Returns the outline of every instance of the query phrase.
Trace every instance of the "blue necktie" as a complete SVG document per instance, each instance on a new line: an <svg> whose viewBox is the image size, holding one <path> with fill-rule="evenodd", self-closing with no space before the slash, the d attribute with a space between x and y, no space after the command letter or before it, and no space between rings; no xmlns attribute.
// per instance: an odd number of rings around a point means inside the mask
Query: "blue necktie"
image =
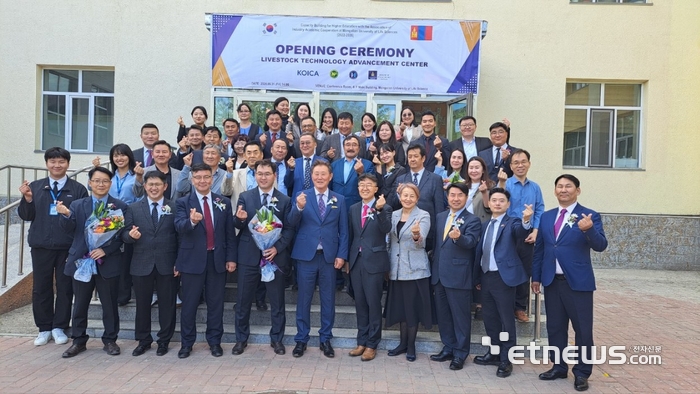
<svg viewBox="0 0 700 394"><path fill-rule="evenodd" d="M311 160L310 158L305 158L306 164L305 162L304 173L304 190L309 189L311 186L311 177L310 172L311 174L311 168L310 164Z"/></svg>
<svg viewBox="0 0 700 394"><path fill-rule="evenodd" d="M318 200L319 211L321 219L324 219L326 210L326 206L323 200L323 194L318 194L319 199Z"/></svg>
<svg viewBox="0 0 700 394"><path fill-rule="evenodd" d="M490 222L484 242L483 247L483 254L481 263L482 267L482 271L485 273L489 271L493 237L495 232L496 224L497 220L493 218Z"/></svg>

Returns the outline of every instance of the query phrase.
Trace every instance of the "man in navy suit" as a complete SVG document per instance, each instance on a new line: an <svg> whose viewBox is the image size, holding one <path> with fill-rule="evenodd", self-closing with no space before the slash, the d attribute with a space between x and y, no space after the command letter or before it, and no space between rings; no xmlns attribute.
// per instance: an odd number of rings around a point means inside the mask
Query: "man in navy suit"
<svg viewBox="0 0 700 394"><path fill-rule="evenodd" d="M323 147L320 155L332 162L342 159L345 155L344 148L344 140L352 135L353 123L353 116L348 112L343 112L338 115L338 133L327 136L323 142ZM363 158L365 155L365 145L361 144L358 156Z"/></svg>
<svg viewBox="0 0 700 394"><path fill-rule="evenodd" d="M142 163L142 167L148 167L155 164L153 153L153 146L155 142L159 140L159 130L155 124L147 123L141 127L140 135L143 145L143 147L133 150L133 153L135 161Z"/></svg>
<svg viewBox="0 0 700 394"><path fill-rule="evenodd" d="M319 160L312 167L313 188L301 192L295 196L293 206L288 216L288 222L298 230L291 257L297 260L298 282L298 298L296 316L297 326L296 345L293 351L293 357L301 357L306 349L309 339L311 302L317 281L318 282L321 304L320 348L326 357L334 357L334 351L330 341L335 314L335 291L336 270L341 269L348 258L348 216L344 196L329 190L328 186L333 176L330 164Z"/></svg>
<svg viewBox="0 0 700 394"><path fill-rule="evenodd" d="M490 138L492 143L491 147L479 151L478 156L483 158L487 165L487 171L490 178L497 183L499 182L498 175L500 168L510 177L514 175L511 166L511 154L516 148L508 144L510 129L506 123L500 122L496 122L490 126Z"/></svg>
<svg viewBox="0 0 700 394"><path fill-rule="evenodd" d="M231 203L228 198L211 192L212 180L212 167L203 163L193 164L191 169L194 192L176 201L175 225L180 241L175 269L181 276L182 294L181 325L181 348L178 354L179 358L188 358L197 335L195 321L200 298L204 289L207 309L207 319L206 338L213 356L220 357L224 353L220 345L223 332L223 302L226 278L226 272L233 272L236 268L237 248Z"/></svg>
<svg viewBox="0 0 700 394"><path fill-rule="evenodd" d="M345 157L341 160L337 160L332 163L333 175L333 180L330 186L333 191L343 195L348 206L352 206L361 200L358 190L358 177L364 173L374 174L374 167L371 161L359 157L360 141L357 136L351 135L346 138L344 142Z"/></svg>
<svg viewBox="0 0 700 394"><path fill-rule="evenodd" d="M376 357L376 350L381 338L382 310L381 302L383 291L384 276L390 269L390 262L387 249L386 236L391 231L392 210L382 194L375 200L375 195L378 189L376 176L369 174L362 174L359 178L358 188L362 201L350 207L349 223L350 227L350 245L349 267L351 280L354 291L358 332L357 337L357 347L348 353L351 357L361 356L361 361L370 361Z"/></svg>
<svg viewBox="0 0 700 394"><path fill-rule="evenodd" d="M296 196L300 192L311 188L313 184L311 178L311 166L318 161L328 161L316 154L318 142L313 134L308 133L304 133L299 137L299 142L301 157L294 160L293 164L290 162L290 168L285 177L285 183L291 186L292 191L291 196Z"/></svg>
<svg viewBox="0 0 700 394"><path fill-rule="evenodd" d="M516 333L513 312L516 286L527 281L528 276L517 252L517 243L526 236L531 226L530 222L533 212L532 205L526 205L521 219L509 217L506 213L510 205L510 193L502 188L493 188L490 192L489 205L492 212L492 219L483 223L482 238L477 247L476 261L481 265L477 271L477 288L481 288L484 326L492 344L501 347L498 355L488 352L483 356L474 357L474 362L480 365L498 365L497 376L505 378L512 374L512 365L508 358L509 349L516 344ZM499 340L501 331L508 333L508 339L504 341Z"/></svg>
<svg viewBox="0 0 700 394"><path fill-rule="evenodd" d="M579 357L576 365L572 368L575 378L574 386L577 391L585 391L588 387L587 380L592 371L592 365L581 359L581 354L586 354L590 360L593 346L593 292L596 288L590 254L591 250L602 252L607 248L608 242L605 236L600 214L577 203L577 198L580 193L580 182L574 175L562 174L555 181L555 195L558 201L558 208L547 211L542 216L533 259L532 292L539 293L543 284L546 293L545 304L550 345L558 347L561 355L567 346L569 320L575 332L575 343ZM538 376L543 380L551 380L568 377L568 365L561 360L552 368ZM550 360L555 363L554 354L550 352Z"/></svg>
<svg viewBox="0 0 700 394"><path fill-rule="evenodd" d="M450 184L447 190L449 210L437 214L436 223L439 237L434 248L431 282L435 291L435 303L441 340L444 346L439 354L431 355L431 360L441 362L452 360L449 369L454 370L461 370L470 351L471 335L471 316L470 312L475 255L475 249L481 236L481 223L478 217L468 212L465 207L470 190L465 184Z"/></svg>
<svg viewBox="0 0 700 394"><path fill-rule="evenodd" d="M116 342L119 330L119 320L117 300L122 257L120 249L123 244L119 233L115 234L107 243L98 248L90 250L86 242L85 229L88 220L94 211L100 207L111 210L121 209L124 214L127 210L127 205L121 201L110 196L109 191L113 174L105 167L95 167L88 173L92 196L73 201L68 209L61 201L57 202L56 211L62 215L60 223L65 232L73 232L73 241L67 257L64 272L68 277L73 277L76 271L76 261L88 255L96 260L97 274L92 276L90 282L84 282L73 279L74 303L72 321L72 332L73 344L62 354L63 359L73 357L86 350L86 344L89 338L87 334L88 311L93 292L97 289L102 307L104 331L102 338L104 345L103 350L110 355L120 355L120 349Z"/></svg>
<svg viewBox="0 0 700 394"><path fill-rule="evenodd" d="M282 120L281 113L276 110L271 110L266 115L266 121L269 131L262 132L254 138L259 141L263 148L263 156L266 160L272 157L272 146L274 142L280 139L286 141L289 147L288 150L293 152L293 134L282 130Z"/></svg>
<svg viewBox="0 0 700 394"><path fill-rule="evenodd" d="M461 136L461 138L456 139L450 143L451 151L460 150L465 154L466 160L478 155L479 151L490 148L492 144L488 137L476 137L477 126L476 119L472 116L464 116L459 121L459 125Z"/></svg>
<svg viewBox="0 0 700 394"><path fill-rule="evenodd" d="M420 145L424 147L426 152L424 166L429 172L434 172L437 162L436 155L438 151L441 153L443 158L449 158L451 153L450 149L449 140L444 140L435 134L436 125L436 118L434 113L430 111L426 111L421 118L421 125L423 132L423 134L415 140L410 143L410 145Z"/></svg>
<svg viewBox="0 0 700 394"><path fill-rule="evenodd" d="M290 266L289 248L294 237L294 229L286 220L291 207L291 198L273 188L277 166L267 160L256 162L255 173L258 187L240 194L234 219L234 226L240 231L238 237L238 282L236 312L236 341L231 354L238 355L242 354L247 345L250 329L249 322L252 303L261 279L261 258L274 262L279 269L275 271L273 281L263 282L271 307L271 323L270 337L275 353L281 355L285 354L285 348L282 343L285 329L285 302L284 298L285 276ZM281 222L283 226L279 240L270 248L261 251L254 242L248 225L263 206L273 212Z"/></svg>

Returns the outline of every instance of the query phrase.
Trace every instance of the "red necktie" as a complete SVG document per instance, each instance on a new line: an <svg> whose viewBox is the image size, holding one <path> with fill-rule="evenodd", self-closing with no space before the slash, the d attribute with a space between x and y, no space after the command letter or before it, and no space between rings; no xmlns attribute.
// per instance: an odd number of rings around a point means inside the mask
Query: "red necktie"
<svg viewBox="0 0 700 394"><path fill-rule="evenodd" d="M209 251L214 249L214 230L212 217L209 206L208 201L207 203L208 197L203 195L203 207L204 213L205 229L207 241L207 250Z"/></svg>
<svg viewBox="0 0 700 394"><path fill-rule="evenodd" d="M567 212L567 210L566 209L562 209L558 218L554 225L555 239L557 239L564 220L564 217Z"/></svg>
<svg viewBox="0 0 700 394"><path fill-rule="evenodd" d="M273 144L276 141L277 133L272 133L271 139Z"/></svg>
<svg viewBox="0 0 700 394"><path fill-rule="evenodd" d="M363 208L361 222L361 226L364 228L366 222L368 210L369 208L369 206L365 204L364 203Z"/></svg>

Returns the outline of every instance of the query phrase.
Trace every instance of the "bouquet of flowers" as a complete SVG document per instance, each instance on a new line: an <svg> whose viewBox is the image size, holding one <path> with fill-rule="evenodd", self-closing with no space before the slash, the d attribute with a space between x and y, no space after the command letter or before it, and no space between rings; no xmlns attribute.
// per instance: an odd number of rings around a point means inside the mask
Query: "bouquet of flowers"
<svg viewBox="0 0 700 394"><path fill-rule="evenodd" d="M263 207L256 212L255 217L247 224L255 243L261 251L271 248L280 238L283 225L279 219L268 207ZM263 257L260 262L262 282L271 282L274 278L274 272L280 268L272 261L268 260Z"/></svg>
<svg viewBox="0 0 700 394"><path fill-rule="evenodd" d="M121 209L117 209L115 205L111 203L106 206L101 202L88 219L84 233L86 238L86 242L89 251L102 247L112 240L124 226L124 215ZM96 264L102 264L101 258L96 261L90 257L89 253L79 259L75 263L77 267L74 277L77 281L90 282L92 275L97 274Z"/></svg>
<svg viewBox="0 0 700 394"><path fill-rule="evenodd" d="M465 181L461 176L459 172L456 171L451 174L449 178L443 179L443 187L446 188L451 184L460 183L464 183Z"/></svg>

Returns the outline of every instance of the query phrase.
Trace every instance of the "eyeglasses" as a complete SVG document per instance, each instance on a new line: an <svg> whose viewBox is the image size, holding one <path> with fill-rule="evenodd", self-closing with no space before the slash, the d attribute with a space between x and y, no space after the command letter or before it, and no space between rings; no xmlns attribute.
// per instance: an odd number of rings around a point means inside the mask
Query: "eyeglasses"
<svg viewBox="0 0 700 394"><path fill-rule="evenodd" d="M262 172L256 171L256 176L265 177L270 177L274 175L272 172Z"/></svg>
<svg viewBox="0 0 700 394"><path fill-rule="evenodd" d="M378 187L375 184L361 183L359 185L358 183L358 188L361 189L369 189Z"/></svg>
<svg viewBox="0 0 700 394"><path fill-rule="evenodd" d="M405 113L400 116L404 117L410 117L414 116L410 113Z"/></svg>
<svg viewBox="0 0 700 394"><path fill-rule="evenodd" d="M311 145L314 143L311 141L300 141L299 144L302 146Z"/></svg>
<svg viewBox="0 0 700 394"><path fill-rule="evenodd" d="M97 185L106 185L111 183L111 180L107 180L91 179L90 182Z"/></svg>
<svg viewBox="0 0 700 394"><path fill-rule="evenodd" d="M201 175L199 176L192 176L192 180L193 179L197 181L208 180L212 178L212 176L210 175Z"/></svg>

